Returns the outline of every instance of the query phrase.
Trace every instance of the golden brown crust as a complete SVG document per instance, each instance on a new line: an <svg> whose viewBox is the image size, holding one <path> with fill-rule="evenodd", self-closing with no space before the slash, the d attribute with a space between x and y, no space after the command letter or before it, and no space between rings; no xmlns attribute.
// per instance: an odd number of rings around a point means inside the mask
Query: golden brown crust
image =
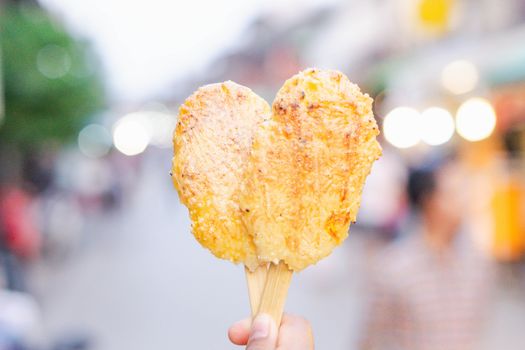
<svg viewBox="0 0 525 350"><path fill-rule="evenodd" d="M253 241L242 222L238 203L239 187L244 175L245 164L251 145L253 135L259 123L270 116L270 108L268 104L249 89L231 82L203 86L186 100L180 108L178 121L174 134L173 182L178 191L181 202L188 207L192 223L192 232L197 240L219 258L227 259L237 263L242 262L252 270L258 265Z"/></svg>
<svg viewBox="0 0 525 350"><path fill-rule="evenodd" d="M271 119L262 123L255 137L240 198L244 222L253 234L259 260L276 262L283 259L294 271L301 270L326 256L347 237L349 224L355 221L360 202L363 185L373 163L381 154L381 149L375 137L379 132L372 113L372 99L363 93L340 72L309 69L289 79L278 93L273 105L273 114Z"/></svg>

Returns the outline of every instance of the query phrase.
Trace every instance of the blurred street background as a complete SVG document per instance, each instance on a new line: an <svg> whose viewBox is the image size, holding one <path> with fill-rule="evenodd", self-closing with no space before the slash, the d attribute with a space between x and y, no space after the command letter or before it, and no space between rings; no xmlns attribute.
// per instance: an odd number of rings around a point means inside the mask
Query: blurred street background
<svg viewBox="0 0 525 350"><path fill-rule="evenodd" d="M192 238L187 210L180 204L170 177L172 135L180 103L201 85L228 80L246 85L270 102L285 79L308 67L339 69L375 100L374 112L381 129L382 158L375 164L364 191L361 211L348 239L329 257L293 277L286 310L311 320L318 349L438 349L525 350L525 1L521 0L226 0L136 1L114 0L0 0L0 350L54 350L233 349L226 336L229 325L250 313L243 268L215 258ZM379 344L399 324L404 325L396 337L406 342L399 346ZM423 237L424 244L402 245L414 237ZM476 259L466 258L462 251L475 251ZM459 172L446 168L452 162Z"/></svg>

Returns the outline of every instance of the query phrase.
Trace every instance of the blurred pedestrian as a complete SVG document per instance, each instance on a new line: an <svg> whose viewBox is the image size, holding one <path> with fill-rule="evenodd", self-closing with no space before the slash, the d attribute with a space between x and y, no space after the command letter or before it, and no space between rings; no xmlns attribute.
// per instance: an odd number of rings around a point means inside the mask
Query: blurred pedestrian
<svg viewBox="0 0 525 350"><path fill-rule="evenodd" d="M39 254L41 238L40 233L36 225L34 217L31 211L32 198L27 192L15 186L0 186L0 269L4 273L8 289L20 291L26 291L23 262L36 258Z"/></svg>
<svg viewBox="0 0 525 350"><path fill-rule="evenodd" d="M483 323L490 292L490 266L473 248L469 242L463 222L467 200L467 179L458 163L450 158L428 164L411 172L408 177L407 192L415 217L414 230L381 253L370 277L370 301L361 346L363 350L382 349L425 350L460 350L477 349L483 327Z"/></svg>

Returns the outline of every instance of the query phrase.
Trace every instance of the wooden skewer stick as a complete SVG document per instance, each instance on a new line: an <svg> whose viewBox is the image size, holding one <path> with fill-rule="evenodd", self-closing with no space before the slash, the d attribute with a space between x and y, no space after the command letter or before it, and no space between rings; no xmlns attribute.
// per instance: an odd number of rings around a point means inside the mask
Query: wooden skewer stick
<svg viewBox="0 0 525 350"><path fill-rule="evenodd" d="M259 307L263 292L263 291L267 276L267 264L260 266L252 273L246 266L245 268L245 272L248 288L252 316L255 316Z"/></svg>
<svg viewBox="0 0 525 350"><path fill-rule="evenodd" d="M289 269L285 263L281 261L276 265L271 263L268 271L266 281L260 305L257 314L265 313L270 315L275 321L278 327L280 326L285 303L293 272Z"/></svg>

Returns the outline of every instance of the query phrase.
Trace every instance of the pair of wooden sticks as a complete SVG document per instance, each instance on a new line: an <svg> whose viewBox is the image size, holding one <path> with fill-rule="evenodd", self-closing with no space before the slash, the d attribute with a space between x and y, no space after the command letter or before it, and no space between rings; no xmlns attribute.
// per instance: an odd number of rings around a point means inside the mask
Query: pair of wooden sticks
<svg viewBox="0 0 525 350"><path fill-rule="evenodd" d="M248 288L251 307L252 319L259 314L265 313L271 316L275 321L278 327L280 325L287 295L293 272L289 269L285 263L281 261L277 264L270 263L269 266L265 265L259 266L253 273L246 268L245 271Z"/></svg>

